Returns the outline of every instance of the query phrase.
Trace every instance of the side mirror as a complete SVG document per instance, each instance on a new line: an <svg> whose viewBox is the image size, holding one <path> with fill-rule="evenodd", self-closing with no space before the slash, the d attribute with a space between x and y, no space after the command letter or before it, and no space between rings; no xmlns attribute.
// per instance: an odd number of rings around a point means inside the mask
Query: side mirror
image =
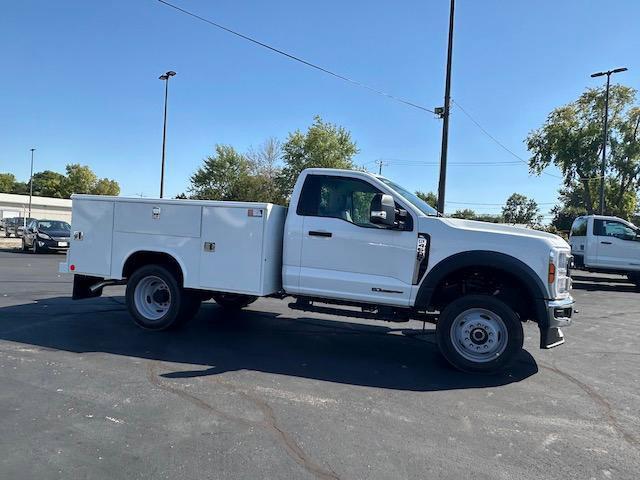
<svg viewBox="0 0 640 480"><path fill-rule="evenodd" d="M374 224L379 224L394 227L396 220L396 215L395 202L392 196L387 194L377 193L371 201L370 222Z"/></svg>

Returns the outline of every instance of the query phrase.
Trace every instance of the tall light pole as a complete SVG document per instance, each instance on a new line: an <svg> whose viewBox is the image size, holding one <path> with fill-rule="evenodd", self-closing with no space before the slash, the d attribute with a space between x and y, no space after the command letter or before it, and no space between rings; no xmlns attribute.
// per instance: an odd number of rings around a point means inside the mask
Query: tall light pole
<svg viewBox="0 0 640 480"><path fill-rule="evenodd" d="M608 138L608 106L609 100L610 78L612 74L627 71L627 68L618 68L616 69L590 74L592 78L598 77L606 75L607 77L605 96L604 127L603 136L602 157L601 168L599 208L601 215L604 215L605 203L605 183L606 161L606 149Z"/></svg>
<svg viewBox="0 0 640 480"><path fill-rule="evenodd" d="M34 154L35 148L30 148L31 154L31 158L30 179L30 188L29 201L28 218L32 217L31 216L32 201L33 187L33 174Z"/></svg>
<svg viewBox="0 0 640 480"><path fill-rule="evenodd" d="M449 28L446 73L445 87L444 106L442 112L443 123L442 138L439 181L438 190L438 206L437 210L444 215L445 202L446 176L447 159L450 106L451 78L452 59L453 47L454 18L455 0L451 0L450 7Z"/></svg>
<svg viewBox="0 0 640 480"><path fill-rule="evenodd" d="M162 155L161 171L160 188L160 198L163 198L164 172L165 168L165 154L166 136L167 114L168 87L169 78L176 75L176 72L172 71L168 71L159 77L159 79L165 81L164 115L163 130Z"/></svg>

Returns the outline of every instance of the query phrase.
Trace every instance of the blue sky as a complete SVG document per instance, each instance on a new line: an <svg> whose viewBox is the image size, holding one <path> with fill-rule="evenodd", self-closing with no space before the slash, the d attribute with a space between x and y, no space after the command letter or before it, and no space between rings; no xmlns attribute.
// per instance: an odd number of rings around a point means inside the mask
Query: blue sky
<svg viewBox="0 0 640 480"><path fill-rule="evenodd" d="M173 196L185 190L191 174L216 143L230 144L242 151L272 136L285 140L288 132L308 127L315 114L349 129L361 150L355 161L375 169L374 160L385 159L384 174L412 189L436 190L438 167L410 163L439 161L441 122L432 115L383 98L293 62L181 14L153 0L87 1L36 1L4 2L0 19L0 51L4 69L0 79L0 171L10 171L23 180L28 178L29 148L36 147L36 170L63 170L66 163L89 164L99 175L119 180L124 195L158 195L164 84L156 77L170 68L178 73L171 82L165 193ZM523 141L529 131L539 126L553 108L576 98L586 87L602 83L588 77L594 71L626 65L630 70L617 78L625 84L640 89L640 38L637 21L640 16L640 2L593 0L482 1L457 0L452 97L499 140L523 158L528 158ZM449 0L411 1L237 1L171 0L175 4L354 79L428 107L442 105ZM481 204L501 203L515 191L534 197L547 210L556 199L559 178L529 176L525 165L493 166L449 166L447 201L447 211L470 206L480 212L499 212L499 207ZM515 159L491 141L454 106L452 112L449 157L451 162L509 162Z"/></svg>

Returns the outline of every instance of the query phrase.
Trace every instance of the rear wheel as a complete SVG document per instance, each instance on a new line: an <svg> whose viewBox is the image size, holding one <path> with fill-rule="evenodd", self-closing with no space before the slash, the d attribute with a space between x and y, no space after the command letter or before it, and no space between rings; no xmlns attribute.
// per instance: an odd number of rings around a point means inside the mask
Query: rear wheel
<svg viewBox="0 0 640 480"><path fill-rule="evenodd" d="M212 297L216 303L222 307L228 309L239 309L243 308L256 301L258 297L246 295L229 293L216 293L212 295Z"/></svg>
<svg viewBox="0 0 640 480"><path fill-rule="evenodd" d="M200 306L200 297L194 292L183 289L179 284L173 273L159 265L148 265L140 268L132 274L127 283L126 294L126 303L135 323L142 328L150 330L163 330L179 326L192 318L197 312Z"/></svg>
<svg viewBox="0 0 640 480"><path fill-rule="evenodd" d="M511 307L494 297L483 295L467 295L456 300L447 306L441 314L437 324L437 339L442 354L453 366L464 371L478 373L493 373L505 367L523 347L523 328L520 320Z"/></svg>

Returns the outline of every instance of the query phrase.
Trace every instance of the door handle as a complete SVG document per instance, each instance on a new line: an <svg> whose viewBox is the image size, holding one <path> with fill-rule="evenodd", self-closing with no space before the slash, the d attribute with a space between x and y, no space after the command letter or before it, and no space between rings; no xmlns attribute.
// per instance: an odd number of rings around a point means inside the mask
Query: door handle
<svg viewBox="0 0 640 480"><path fill-rule="evenodd" d="M309 231L308 234L309 236L328 237L326 238L332 237L332 233L331 232L321 231Z"/></svg>
<svg viewBox="0 0 640 480"><path fill-rule="evenodd" d="M613 242L606 241L602 241L599 243L606 245L611 245L612 243Z"/></svg>

